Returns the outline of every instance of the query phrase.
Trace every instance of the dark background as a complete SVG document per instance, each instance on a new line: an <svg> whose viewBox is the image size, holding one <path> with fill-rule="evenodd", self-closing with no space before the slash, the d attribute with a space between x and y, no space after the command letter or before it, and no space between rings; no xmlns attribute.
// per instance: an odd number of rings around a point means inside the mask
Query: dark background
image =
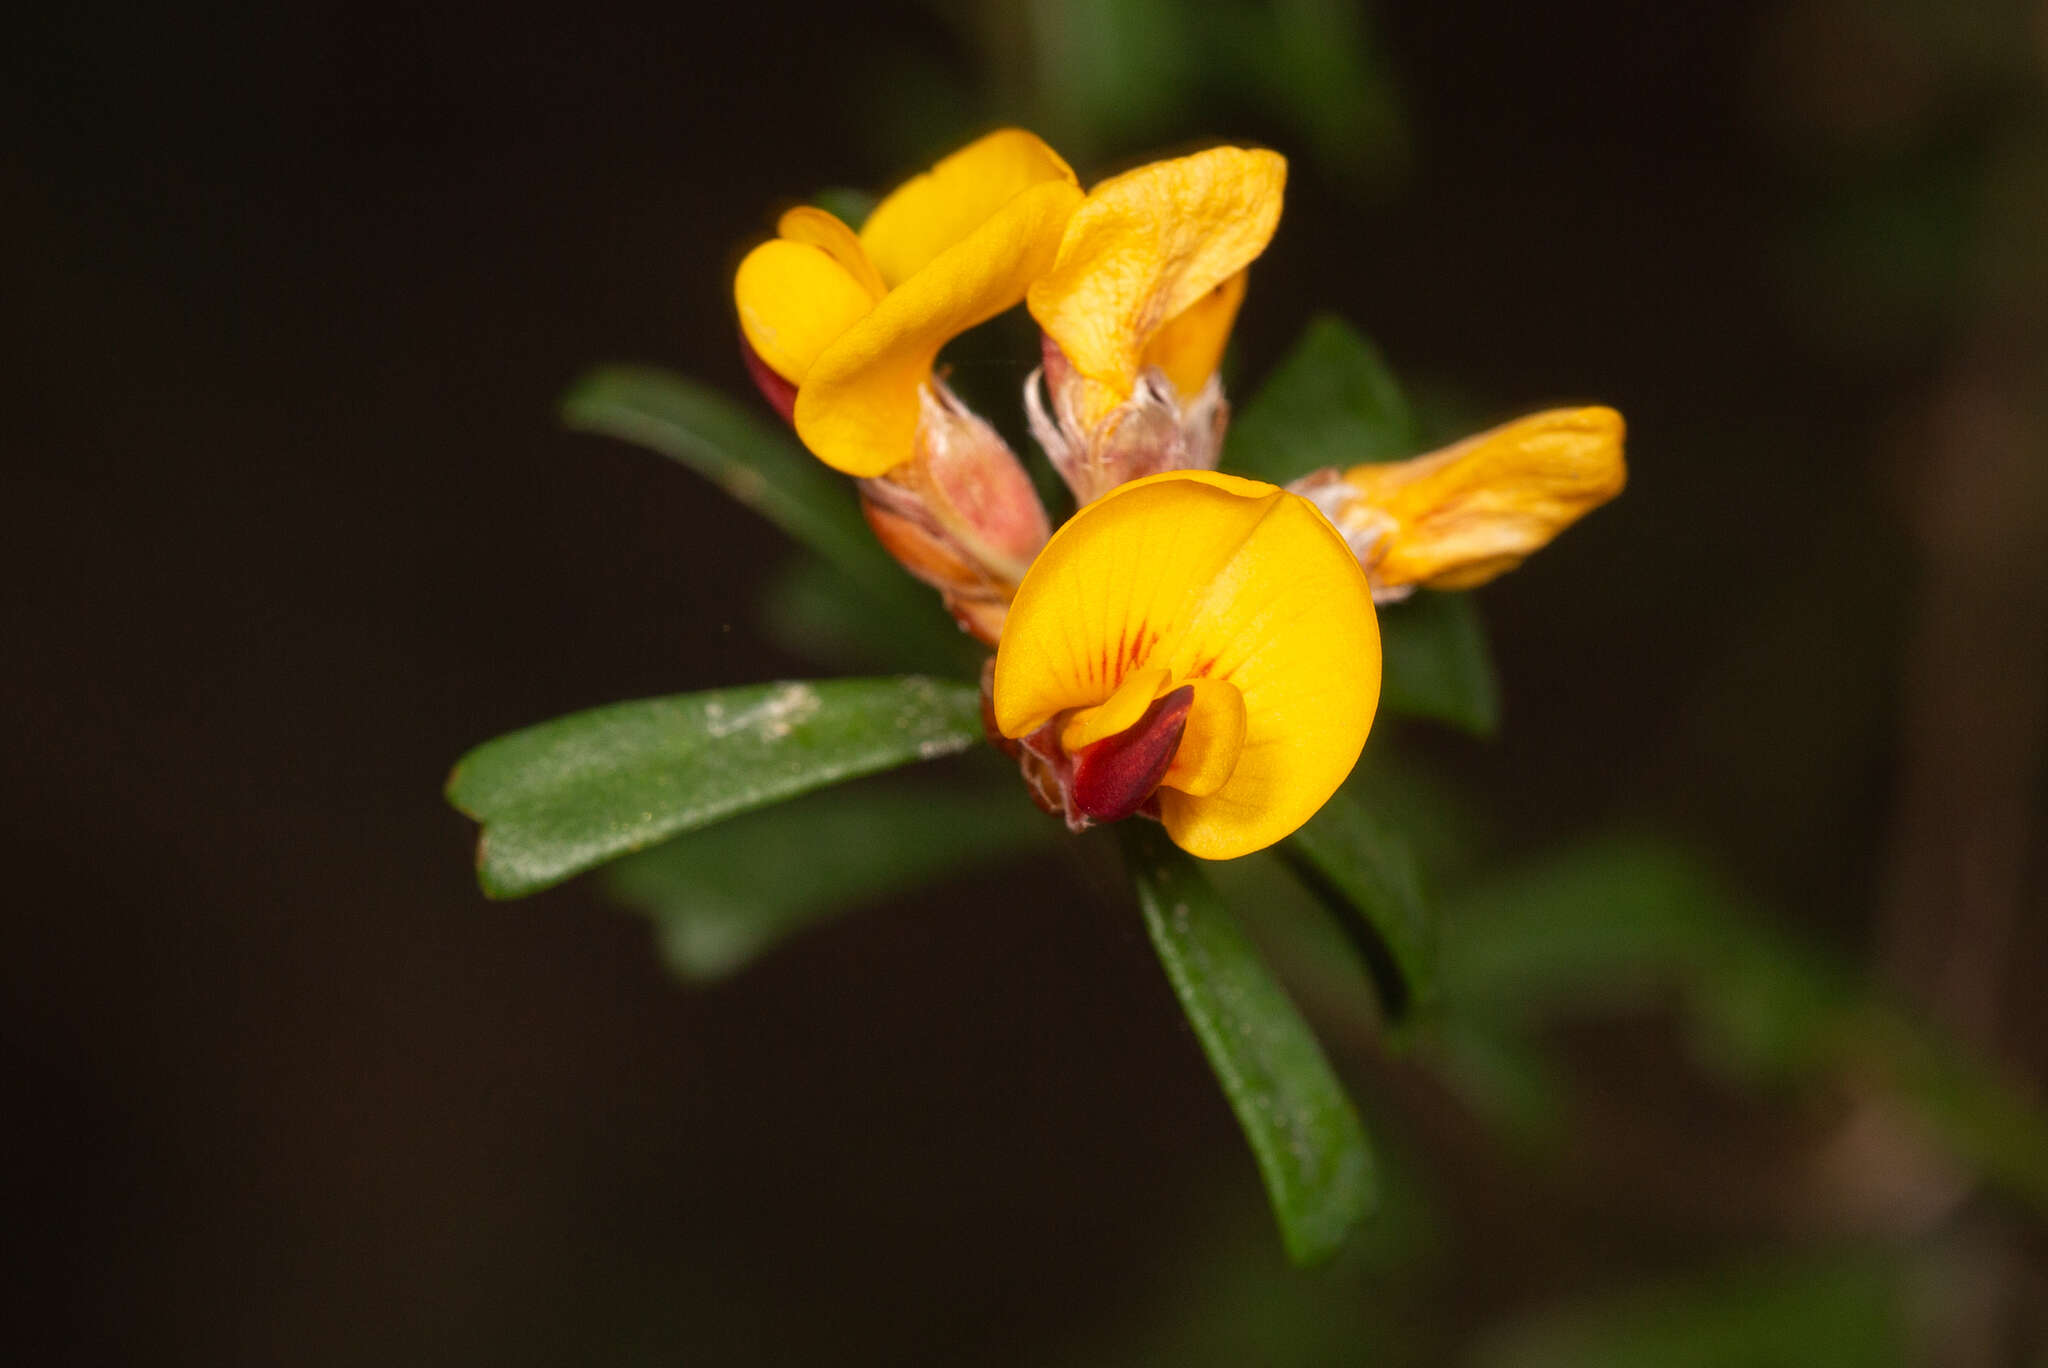
<svg viewBox="0 0 2048 1368"><path fill-rule="evenodd" d="M487 905L471 882L468 825L438 797L449 763L474 742L578 706L810 671L753 631L756 587L785 554L778 536L669 462L557 429L553 398L590 362L648 359L740 392L729 271L777 203L832 183L884 187L984 126L1046 112L988 24L916 6L545 9L313 5L204 13L80 3L10 20L3 280L16 336L4 500L7 919L0 1020L15 1141L4 1222L28 1262L8 1337L67 1359L166 1362L1175 1361L1173 1330L1232 1295L1343 1328L1375 1323L1401 1275L1285 1274L1247 1156L1133 919L1050 869L1012 869L835 922L713 989L668 980L641 924L579 883L524 904ZM1483 598L1504 676L1507 728L1492 746L1423 733L1417 753L1485 798L1509 852L1617 821L1680 831L1760 900L2026 1078L2043 1067L2042 582L2040 92L2048 20L1989 4L1928 35L1929 10L1814 4L1463 3L1378 10L1367 33L1401 123L1371 154L1303 153L1239 331L1238 373L1254 380L1317 309L1353 318L1417 387L1488 420L1557 400L1605 400L1630 417L1630 492ZM1786 1231L1739 1200L1748 1173L1813 1120L1686 1082L1682 1055L1655 1021L1590 1043L1594 1082L1621 1106L1560 1176L1511 1168L1449 1100L1360 1047L1340 1062L1391 1091L1451 1213L1436 1256L1464 1271L1376 1332L1431 1362L1532 1306ZM1060 139L1086 180L1159 146L1233 137L1293 150L1303 136L1257 86L1184 93L1149 125ZM2008 1327L1976 1363L2020 1352Z"/></svg>

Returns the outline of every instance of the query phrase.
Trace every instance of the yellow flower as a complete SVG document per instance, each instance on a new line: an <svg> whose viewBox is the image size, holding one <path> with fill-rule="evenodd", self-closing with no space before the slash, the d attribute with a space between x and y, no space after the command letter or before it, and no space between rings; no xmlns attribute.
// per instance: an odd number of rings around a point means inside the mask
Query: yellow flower
<svg viewBox="0 0 2048 1368"><path fill-rule="evenodd" d="M1088 502L1127 480L1168 470L1214 468L1228 411L1214 375L1245 290L1247 267L1265 248L1279 222L1286 161L1272 152L1221 147L1135 169L1097 185L1068 220L1052 269L1031 285L1026 302L1046 335L1043 376L1050 412L1035 382L1025 390L1032 431L1081 503Z"/></svg>
<svg viewBox="0 0 2048 1368"><path fill-rule="evenodd" d="M1369 575L1378 599L1400 599L1417 586L1450 591L1475 588L1512 569L1586 513L1618 495L1626 483L1622 416L1608 407L1546 410L1406 461L1357 465L1342 473L1323 471L1295 483L1294 488L1317 504L1343 532Z"/></svg>
<svg viewBox="0 0 2048 1368"><path fill-rule="evenodd" d="M793 420L800 439L825 462L853 476L878 477L909 460L914 452L924 390L939 350L948 340L1022 301L1028 284L1051 267L1064 225L1082 197L1072 170L1049 147L1028 132L1009 128L989 135L949 156L881 201L858 234L826 211L806 206L783 214L776 237L745 257L734 280L735 298L746 342L765 367L795 388Z"/></svg>
<svg viewBox="0 0 2048 1368"><path fill-rule="evenodd" d="M1270 151L1221 147L1135 169L1096 185L1067 222L1052 269L1028 289L1029 310L1086 383L1080 417L1091 426L1130 397L1144 368L1160 367L1183 398L1195 395L1214 373L1244 291L1244 271L1268 244L1278 224L1286 173L1285 159Z"/></svg>
<svg viewBox="0 0 2048 1368"><path fill-rule="evenodd" d="M1380 644L1370 588L1343 536L1306 500L1268 484L1207 472L1165 473L1122 485L1078 512L1050 541L1021 584L1000 639L991 691L992 720L1002 736L1018 741L1043 770L1038 788L1057 790L1072 825L1154 810L1174 842L1197 856L1224 860L1256 851L1290 834L1316 812L1349 773L1364 745L1380 692Z"/></svg>

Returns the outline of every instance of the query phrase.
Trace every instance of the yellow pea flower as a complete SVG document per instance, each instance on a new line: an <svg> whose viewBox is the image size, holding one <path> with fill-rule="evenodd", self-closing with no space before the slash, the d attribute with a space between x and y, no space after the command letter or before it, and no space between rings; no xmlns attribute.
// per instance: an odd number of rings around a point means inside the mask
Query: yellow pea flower
<svg viewBox="0 0 2048 1368"><path fill-rule="evenodd" d="M1027 389L1034 432L1083 503L1134 477L1167 469L1214 467L1226 412L1213 378L1245 290L1247 267L1267 246L1279 222L1286 174L1285 158L1269 151L1220 147L1141 167L1096 185L1067 221L1052 268L1030 286L1026 303L1047 337L1045 377L1053 412L1046 414L1033 389Z"/></svg>
<svg viewBox="0 0 2048 1368"><path fill-rule="evenodd" d="M1352 544L1381 602L1403 597L1417 586L1453 591L1477 587L1512 569L1586 513L1620 494L1626 482L1623 419L1615 410L1598 406L1538 412L1413 459L1319 472L1295 483L1294 488L1321 508Z"/></svg>
<svg viewBox="0 0 2048 1368"><path fill-rule="evenodd" d="M1307 500L1268 484L1204 471L1180 471L1125 483L1082 509L1046 544L1017 592L998 646L990 689L991 729L1022 746L1028 779L1078 827L1143 811L1158 816L1173 841L1197 856L1222 860L1254 852L1292 833L1323 805L1354 766L1370 728L1380 689L1380 643L1370 587L1346 540Z"/></svg>
<svg viewBox="0 0 2048 1368"><path fill-rule="evenodd" d="M857 477L878 477L912 459L925 389L939 351L951 338L1021 302L1030 283L1051 267L1068 217L1083 198L1072 170L1054 151L1028 132L1007 128L980 138L894 191L877 206L858 234L825 210L802 206L781 216L777 237L755 248L739 266L733 287L742 330L750 350L773 375L794 388L792 419L801 440L826 463Z"/></svg>

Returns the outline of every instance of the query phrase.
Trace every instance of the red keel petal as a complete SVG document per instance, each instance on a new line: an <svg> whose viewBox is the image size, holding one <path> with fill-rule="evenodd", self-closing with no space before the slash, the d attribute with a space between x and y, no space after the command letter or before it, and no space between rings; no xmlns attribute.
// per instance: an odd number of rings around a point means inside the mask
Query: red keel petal
<svg viewBox="0 0 2048 1368"><path fill-rule="evenodd" d="M1069 796L1074 808L1099 822L1117 821L1135 814L1150 798L1171 765L1181 741L1194 697L1193 687L1184 685L1156 699L1139 720L1126 730L1082 748L1075 756Z"/></svg>

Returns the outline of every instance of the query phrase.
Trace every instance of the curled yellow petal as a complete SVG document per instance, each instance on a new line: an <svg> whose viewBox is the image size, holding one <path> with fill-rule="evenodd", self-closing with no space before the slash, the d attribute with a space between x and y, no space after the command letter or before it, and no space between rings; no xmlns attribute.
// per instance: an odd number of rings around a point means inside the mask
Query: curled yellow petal
<svg viewBox="0 0 2048 1368"><path fill-rule="evenodd" d="M1018 195L1036 185L1053 181L1077 187L1077 178L1062 158L1033 134L1015 128L995 131L955 152L893 191L873 210L859 234L860 243L889 286L899 285L967 236Z"/></svg>
<svg viewBox="0 0 2048 1368"><path fill-rule="evenodd" d="M1269 151L1223 147L1142 167L1097 185L1070 220L1052 271L1030 288L1030 312L1090 385L1083 416L1092 424L1128 396L1158 332L1248 266L1264 250L1278 224L1286 171L1285 159ZM1221 353L1214 329L1197 329L1210 348ZM1190 360L1206 348L1187 348Z"/></svg>
<svg viewBox="0 0 2048 1368"><path fill-rule="evenodd" d="M1206 797L1219 791L1235 772L1242 751L1249 721L1243 695L1233 684L1218 679L1202 678L1190 681L1195 692L1182 743L1161 785L1194 797Z"/></svg>
<svg viewBox="0 0 2048 1368"><path fill-rule="evenodd" d="M1137 670L1128 675L1109 698L1095 707L1083 709L1072 717L1061 731L1060 745L1070 753L1125 730L1136 723L1152 702L1171 687L1169 673L1163 669Z"/></svg>
<svg viewBox="0 0 2048 1368"><path fill-rule="evenodd" d="M1151 339L1142 358L1142 366L1155 366L1165 373L1183 400L1196 396L1218 368L1246 290L1248 272L1241 270L1212 289L1179 315L1166 323Z"/></svg>
<svg viewBox="0 0 2048 1368"><path fill-rule="evenodd" d="M782 239L808 244L826 252L869 292L871 301L877 301L887 293L887 287L880 273L863 248L857 235L837 216L817 206L801 205L786 211L777 222L777 233Z"/></svg>
<svg viewBox="0 0 2048 1368"><path fill-rule="evenodd" d="M1078 188L1062 180L1040 182L1016 195L961 240L944 249L850 325L821 352L801 380L794 409L794 425L805 444L826 463L856 477L878 476L911 456L920 412L919 392L942 346L950 339L1020 302L1030 281L1050 266L1065 220L1081 197Z"/></svg>
<svg viewBox="0 0 2048 1368"><path fill-rule="evenodd" d="M1434 453L1401 462L1361 465L1344 472L1348 499L1337 520L1347 531L1377 536L1370 573L1381 591L1415 585L1448 590L1474 588L1517 566L1580 517L1620 493L1626 482L1622 415L1608 407L1549 410L1505 424Z"/></svg>
<svg viewBox="0 0 2048 1368"><path fill-rule="evenodd" d="M874 307L875 297L832 253L814 244L777 238L759 245L743 260L735 277L734 293L744 337L763 361L785 379L800 386L821 353Z"/></svg>
<svg viewBox="0 0 2048 1368"><path fill-rule="evenodd" d="M1181 750L1157 796L1168 834L1182 847L1205 858L1232 858L1264 847L1295 830L1324 803L1354 765L1370 727L1380 686L1380 646L1369 586L1344 538L1307 501L1269 485L1208 472L1180 471L1129 482L1082 509L1050 541L1020 585L999 643L992 696L996 725L1005 736L1021 737L1067 712L1102 706L1140 672L1165 670L1167 687L1198 686ZM1232 694L1242 705L1242 731L1238 732Z"/></svg>

